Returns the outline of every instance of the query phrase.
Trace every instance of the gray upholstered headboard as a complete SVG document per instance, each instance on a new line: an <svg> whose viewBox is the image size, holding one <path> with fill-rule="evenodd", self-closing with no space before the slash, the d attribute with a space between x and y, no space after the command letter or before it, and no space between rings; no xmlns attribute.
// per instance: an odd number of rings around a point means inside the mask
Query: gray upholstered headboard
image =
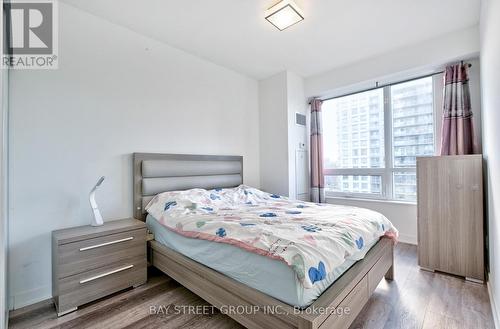
<svg viewBox="0 0 500 329"><path fill-rule="evenodd" d="M165 154L143 153L133 153L133 186L134 208L134 217L143 220L145 219L146 212L144 208L155 195L163 192L181 190L185 190L193 188L202 188L206 189L235 187L243 183L243 156L237 156L191 155L183 154Z"/></svg>

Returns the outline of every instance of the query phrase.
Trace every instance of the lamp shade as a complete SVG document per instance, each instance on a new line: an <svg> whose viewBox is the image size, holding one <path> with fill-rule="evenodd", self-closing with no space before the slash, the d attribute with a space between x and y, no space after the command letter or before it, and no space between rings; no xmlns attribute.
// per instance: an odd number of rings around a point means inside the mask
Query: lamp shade
<svg viewBox="0 0 500 329"><path fill-rule="evenodd" d="M269 8L266 12L266 18L270 23L281 31L305 19L303 14L299 7L292 1L288 0L284 0Z"/></svg>

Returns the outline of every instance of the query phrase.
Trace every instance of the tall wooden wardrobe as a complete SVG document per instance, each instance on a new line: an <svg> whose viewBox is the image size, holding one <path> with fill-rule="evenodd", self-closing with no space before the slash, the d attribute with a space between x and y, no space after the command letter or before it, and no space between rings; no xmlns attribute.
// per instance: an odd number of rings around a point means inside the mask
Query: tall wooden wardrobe
<svg viewBox="0 0 500 329"><path fill-rule="evenodd" d="M465 155L463 156L442 156L417 158L418 214L418 261L421 268L428 270L435 270L463 276L468 280L484 282L484 252L482 159L482 155Z"/></svg>

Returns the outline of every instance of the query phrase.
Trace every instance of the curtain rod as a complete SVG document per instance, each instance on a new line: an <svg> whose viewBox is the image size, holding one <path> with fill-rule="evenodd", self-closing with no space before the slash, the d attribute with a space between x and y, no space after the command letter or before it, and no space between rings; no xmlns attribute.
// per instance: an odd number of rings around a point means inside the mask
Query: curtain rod
<svg viewBox="0 0 500 329"><path fill-rule="evenodd" d="M357 91L344 94L332 97L324 98L318 98L322 101L326 101L342 97L345 97L360 93L366 92L381 88L389 87L394 85L408 82L428 77L444 73L446 71L443 70L429 74L417 77L399 81L380 85L377 80L376 84L375 82L375 87L373 87ZM468 63L468 68L472 67L472 63ZM312 100L308 102L310 106ZM461 61L462 66L463 65L463 61Z"/></svg>

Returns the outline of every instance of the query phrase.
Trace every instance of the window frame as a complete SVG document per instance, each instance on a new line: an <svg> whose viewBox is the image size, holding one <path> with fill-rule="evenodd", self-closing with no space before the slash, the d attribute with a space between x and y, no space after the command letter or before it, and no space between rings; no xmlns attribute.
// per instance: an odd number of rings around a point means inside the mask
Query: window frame
<svg viewBox="0 0 500 329"><path fill-rule="evenodd" d="M432 77L433 103L433 131L434 153L436 153L440 144L440 138L441 108L443 100L442 97L442 85L443 73L436 73L397 82L374 88L350 92L346 94L330 98L326 101L361 93L372 90L379 89L383 89L384 125L384 161L385 163L383 168L326 168L323 170L324 176L341 176L345 175L364 176L381 176L381 193L339 192L325 190L326 197L353 199L370 199L405 203L416 204L416 200L396 199L394 193L394 175L397 173L416 173L416 167L394 167L393 146L393 126L391 88L392 86L412 81Z"/></svg>

